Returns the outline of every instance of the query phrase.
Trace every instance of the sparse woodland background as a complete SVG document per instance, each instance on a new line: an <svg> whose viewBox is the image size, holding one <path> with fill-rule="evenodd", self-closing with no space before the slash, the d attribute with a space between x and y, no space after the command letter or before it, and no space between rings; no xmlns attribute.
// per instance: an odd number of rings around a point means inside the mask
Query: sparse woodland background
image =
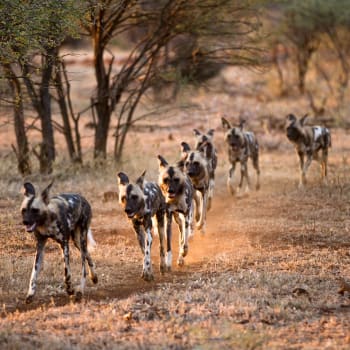
<svg viewBox="0 0 350 350"><path fill-rule="evenodd" d="M1 22L1 44L0 61L2 125L9 124L13 126L14 142L10 147L17 160L19 174L26 175L36 172L47 174L52 173L57 151L57 134L63 135L64 153L72 163L83 163L87 151L82 144L81 130L87 126L93 129L93 159L102 160L110 156L117 162L121 161L130 129L145 119L150 120L171 108L184 109L192 106L173 105L180 93L205 86L226 67L237 66L260 71L277 71L275 95L282 97L298 93L308 99L310 114L328 123L347 125L346 99L349 79L349 5L347 1L238 1L230 0L210 1L132 1L33 1L29 2L4 0L0 6L1 16L7 20ZM72 100L72 83L75 74L67 69L67 63L76 56L78 47L83 47L91 53L91 64L94 74L94 87L82 102ZM225 83L216 87L223 92L229 88ZM277 124L272 115L269 124ZM110 138L113 146L108 148Z"/></svg>
<svg viewBox="0 0 350 350"><path fill-rule="evenodd" d="M1 0L0 8L0 349L349 349L350 217L349 142L350 3L345 0L263 1L205 0L113 1L39 1ZM206 235L195 233L184 268L174 265L172 273L162 275L158 273L157 236L152 244L155 282L148 283L140 280L141 254L130 225L115 198L103 195L117 192L116 175L121 169L135 179L146 169L148 179L157 181L157 153L172 161L179 159L182 140L193 144L193 128L203 131L213 128L219 158L212 209L208 213ZM84 302L75 305L64 293L63 262L56 244L48 244L35 301L30 306L24 303L35 251L33 238L25 233L18 211L22 200L21 187L26 178L42 188L54 178L53 193L78 191L88 198L93 208L92 230L98 247L91 253L97 263L98 285L87 284ZM256 132L261 148L261 190L233 198L226 190L228 164L221 123L222 116L234 123L245 118L247 129ZM327 187L320 184L318 164L313 163L307 176L308 186L298 190L298 161L284 134L285 117L289 112L299 116L309 113L309 122L330 127L333 143L329 156L329 179ZM72 274L77 284L80 270L78 252L72 247ZM174 257L178 246L177 233L174 229Z"/></svg>

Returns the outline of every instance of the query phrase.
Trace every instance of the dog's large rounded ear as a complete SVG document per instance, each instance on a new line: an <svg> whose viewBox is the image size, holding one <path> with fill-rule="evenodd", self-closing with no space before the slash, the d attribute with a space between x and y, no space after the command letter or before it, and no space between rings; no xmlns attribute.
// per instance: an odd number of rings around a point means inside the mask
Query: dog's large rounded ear
<svg viewBox="0 0 350 350"><path fill-rule="evenodd" d="M145 174L146 174L146 170L144 170L144 171L140 177L138 177L137 181L136 179L136 183L142 190L144 186Z"/></svg>
<svg viewBox="0 0 350 350"><path fill-rule="evenodd" d="M197 150L203 154L206 154L206 150L208 146L209 142L208 143L208 138L205 134L204 136L203 134L202 141L197 147Z"/></svg>
<svg viewBox="0 0 350 350"><path fill-rule="evenodd" d="M185 169L185 159L183 159L179 160L176 164L177 168L179 168L183 173Z"/></svg>
<svg viewBox="0 0 350 350"><path fill-rule="evenodd" d="M183 160L187 158L188 154L191 150L189 144L185 142L181 142L181 159Z"/></svg>
<svg viewBox="0 0 350 350"><path fill-rule="evenodd" d="M227 121L223 116L221 119L223 128L227 129L231 129L232 127L229 121Z"/></svg>
<svg viewBox="0 0 350 350"><path fill-rule="evenodd" d="M119 185L125 185L129 184L129 179L127 175L124 172L120 172L117 174L118 180Z"/></svg>
<svg viewBox="0 0 350 350"><path fill-rule="evenodd" d="M49 198L50 190L54 182L53 180L42 192L41 195L43 202L47 205L49 202Z"/></svg>
<svg viewBox="0 0 350 350"><path fill-rule="evenodd" d="M159 168L164 168L168 166L168 162L160 155L158 155Z"/></svg>
<svg viewBox="0 0 350 350"><path fill-rule="evenodd" d="M24 196L28 197L35 196L35 189L33 185L29 182L25 182L27 183L24 183L23 188L23 192Z"/></svg>
<svg viewBox="0 0 350 350"><path fill-rule="evenodd" d="M214 129L210 129L207 133L209 136L213 137L214 136L214 132L215 130Z"/></svg>
<svg viewBox="0 0 350 350"><path fill-rule="evenodd" d="M296 115L291 114L289 114L286 116L286 120L289 122L294 122L298 119L294 116Z"/></svg>
<svg viewBox="0 0 350 350"><path fill-rule="evenodd" d="M195 129L193 129L194 135L196 136L200 136L201 134L201 132L199 130Z"/></svg>
<svg viewBox="0 0 350 350"><path fill-rule="evenodd" d="M239 124L239 129L242 131L246 122L246 120L244 119L240 119Z"/></svg>
<svg viewBox="0 0 350 350"><path fill-rule="evenodd" d="M208 159L212 157L214 153L214 148L212 144L213 143L207 142L204 144L203 145L203 153Z"/></svg>
<svg viewBox="0 0 350 350"><path fill-rule="evenodd" d="M300 124L303 126L308 116L308 114L305 114L300 120Z"/></svg>

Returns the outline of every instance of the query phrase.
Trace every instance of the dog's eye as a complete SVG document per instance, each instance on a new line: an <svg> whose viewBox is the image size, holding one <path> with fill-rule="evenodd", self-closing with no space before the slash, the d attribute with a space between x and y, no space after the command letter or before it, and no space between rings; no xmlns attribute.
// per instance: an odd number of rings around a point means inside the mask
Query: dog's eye
<svg viewBox="0 0 350 350"><path fill-rule="evenodd" d="M174 181L177 185L180 181L179 178L174 178Z"/></svg>
<svg viewBox="0 0 350 350"><path fill-rule="evenodd" d="M192 164L197 167L199 166L199 161L198 163L197 161Z"/></svg>
<svg viewBox="0 0 350 350"><path fill-rule="evenodd" d="M22 208L21 213L24 214L26 213L26 208Z"/></svg>
<svg viewBox="0 0 350 350"><path fill-rule="evenodd" d="M31 211L33 214L38 214L39 213L39 209L37 208L32 208Z"/></svg>
<svg viewBox="0 0 350 350"><path fill-rule="evenodd" d="M136 201L138 198L138 196L136 195L132 195L131 198L132 200Z"/></svg>
<svg viewBox="0 0 350 350"><path fill-rule="evenodd" d="M126 196L122 196L121 198L121 202L125 202L126 200Z"/></svg>
<svg viewBox="0 0 350 350"><path fill-rule="evenodd" d="M164 184L168 184L169 183L169 179L168 178L164 178L163 181Z"/></svg>

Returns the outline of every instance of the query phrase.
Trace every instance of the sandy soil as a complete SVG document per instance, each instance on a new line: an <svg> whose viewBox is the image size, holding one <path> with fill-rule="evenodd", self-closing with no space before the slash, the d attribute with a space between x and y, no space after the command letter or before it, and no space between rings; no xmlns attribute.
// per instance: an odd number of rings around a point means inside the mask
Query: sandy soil
<svg viewBox="0 0 350 350"><path fill-rule="evenodd" d="M164 349L213 349L226 348L249 349L345 349L349 347L350 305L347 295L338 294L340 279L350 276L349 240L348 236L350 224L348 204L350 197L348 153L349 149L348 133L340 129L333 129L333 147L330 153L330 173L328 186L319 185L319 168L313 163L308 175L309 183L304 189L298 189L298 168L296 155L281 132L264 132L256 118L251 118L249 126L258 134L261 141L261 190L244 193L237 197L229 195L226 188L228 165L220 119L233 107L224 95L204 100L200 93L198 99L205 113L198 111L189 118L185 112L169 120L160 119L157 124L163 128L154 131L135 129L126 148L126 157L122 166L109 163L100 168L88 160L84 169L74 169L62 162L56 170L54 192L79 190L91 201L94 214L92 228L98 245L92 254L96 262L100 282L95 286L88 282L84 302L75 305L63 291L63 264L60 252L56 245L50 243L46 249L45 262L39 278L38 290L34 303L27 305L24 301L34 253L34 241L21 225L18 210L21 200L20 190L22 179L13 172L14 166L10 156L3 157L3 168L12 169L11 176L2 175L0 210L1 267L0 272L0 341L4 348L97 349ZM178 239L176 229L173 239L174 254L173 271L161 276L158 270L158 238L154 239L152 256L156 279L152 283L140 280L142 257L130 225L116 200L103 202L104 191L116 190L116 171L123 170L136 177L146 168L149 179L157 180L156 154L161 154L172 161L178 157L180 141L193 142L192 127L206 131L210 126L216 130L215 139L219 154L214 201L208 216L205 236L196 231L183 267L176 266ZM292 103L291 99L284 100L281 106L254 98L256 105L239 96L234 103L241 108L247 104L247 116L260 112L264 102L267 112L276 111L282 116ZM78 283L79 275L79 257L76 251L72 251L73 278ZM12 136L6 133L8 139L2 138L2 155L8 154ZM30 179L44 186L49 179L36 176ZM255 176L250 167L253 184Z"/></svg>

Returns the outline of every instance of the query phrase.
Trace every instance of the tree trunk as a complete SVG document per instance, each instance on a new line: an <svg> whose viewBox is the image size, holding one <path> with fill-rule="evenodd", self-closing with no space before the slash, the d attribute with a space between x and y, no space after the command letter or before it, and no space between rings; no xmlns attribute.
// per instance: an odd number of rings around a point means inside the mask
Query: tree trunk
<svg viewBox="0 0 350 350"><path fill-rule="evenodd" d="M106 71L103 58L104 47L100 37L102 28L99 22L100 16L96 21L95 29L93 37L94 49L94 62L95 74L97 82L97 95L96 102L94 106L97 117L97 123L95 132L94 147L94 158L106 158L107 152L107 148L108 134L112 112L109 106L110 99L109 82L109 75Z"/></svg>
<svg viewBox="0 0 350 350"><path fill-rule="evenodd" d="M78 154L75 148L73 139L71 126L69 120L69 110L66 99L69 99L69 96L66 96L63 85L62 75L61 69L65 69L62 65L61 68L56 66L57 70L55 77L55 85L58 97L58 102L60 109L63 122L64 134L69 154L71 161L81 163L82 161L81 154Z"/></svg>
<svg viewBox="0 0 350 350"><path fill-rule="evenodd" d="M51 173L53 169L52 170L53 163L55 159L55 146L53 128L52 122L51 105L50 84L55 63L55 59L57 55L57 48L51 48L53 49L48 49L46 55L42 56L43 63L42 64L43 69L42 74L42 82L41 80L39 95L40 93L40 110L39 114L41 119L42 135L43 139L42 150L45 154L41 154L44 162L42 163L43 169L40 169L45 173ZM47 163L45 166L45 161Z"/></svg>
<svg viewBox="0 0 350 350"><path fill-rule="evenodd" d="M51 112L51 98L49 89L56 57L58 48L52 48L47 50L46 55L42 54L42 74L39 91L37 92L35 88L34 83L30 78L31 74L31 67L26 63L22 66L24 82L31 100L32 104L39 116L41 123L42 142L40 146L40 152L34 153L39 157L40 167L40 172L44 174L48 174L52 172L53 163L55 159L55 150L54 137Z"/></svg>
<svg viewBox="0 0 350 350"><path fill-rule="evenodd" d="M22 89L19 81L12 69L10 65L4 65L3 67L8 80L12 95L14 112L14 125L16 138L17 150L16 148L17 163L18 170L24 177L32 173L30 158L29 153L29 148L28 141L25 129Z"/></svg>

